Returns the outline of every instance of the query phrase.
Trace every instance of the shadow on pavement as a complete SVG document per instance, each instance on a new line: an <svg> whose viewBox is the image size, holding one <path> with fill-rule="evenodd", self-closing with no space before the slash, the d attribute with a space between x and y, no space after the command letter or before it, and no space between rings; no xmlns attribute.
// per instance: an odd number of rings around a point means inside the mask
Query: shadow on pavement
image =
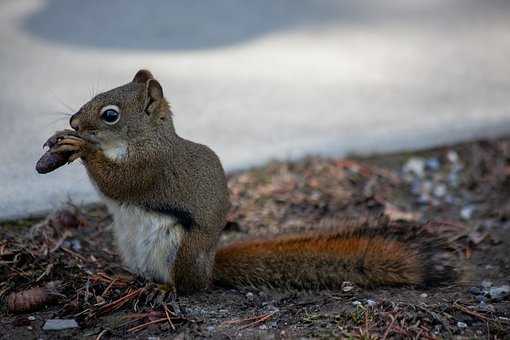
<svg viewBox="0 0 510 340"><path fill-rule="evenodd" d="M275 32L335 23L353 26L359 25L373 28L374 25L397 23L433 26L437 24L454 25L456 20L468 13L475 14L478 6L475 1L422 2L418 1L402 2L366 1L308 0L265 0L253 1L227 0L205 1L193 0L185 1L167 0L131 1L113 0L109 1L97 0L86 1L78 0L48 0L47 4L27 19L24 23L25 30L42 39L64 44L103 48L157 50L185 50L208 49L238 44Z"/></svg>

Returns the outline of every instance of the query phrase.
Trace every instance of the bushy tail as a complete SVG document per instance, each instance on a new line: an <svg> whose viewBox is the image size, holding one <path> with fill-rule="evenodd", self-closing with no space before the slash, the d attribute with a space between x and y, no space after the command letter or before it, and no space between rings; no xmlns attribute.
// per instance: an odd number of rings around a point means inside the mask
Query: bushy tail
<svg viewBox="0 0 510 340"><path fill-rule="evenodd" d="M385 285L413 285L428 286L442 284L454 281L457 277L455 266L456 258L444 242L428 232L421 226L379 220L375 226L369 222L361 223L357 225L340 225L331 231L280 236L267 240L254 240L235 243L219 250L216 255L213 279L216 284L230 286L277 286L307 288L339 288L344 281L350 281L362 286Z"/></svg>

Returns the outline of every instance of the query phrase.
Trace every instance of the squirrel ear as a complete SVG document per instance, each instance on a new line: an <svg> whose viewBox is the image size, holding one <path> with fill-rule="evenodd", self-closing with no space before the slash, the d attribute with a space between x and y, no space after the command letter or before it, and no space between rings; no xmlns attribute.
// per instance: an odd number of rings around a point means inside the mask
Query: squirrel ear
<svg viewBox="0 0 510 340"><path fill-rule="evenodd" d="M138 71L132 81L132 82L137 83L145 84L148 81L154 78L152 74L149 70L143 69L142 69Z"/></svg>
<svg viewBox="0 0 510 340"><path fill-rule="evenodd" d="M148 115L158 114L154 117L159 117L159 119L163 120L170 116L171 113L168 102L164 99L162 87L158 81L154 79L149 79L146 86L146 106L145 111Z"/></svg>
<svg viewBox="0 0 510 340"><path fill-rule="evenodd" d="M147 91L149 98L150 96L151 101L158 101L162 99L163 99L163 91L161 86L159 82L155 79L149 79L147 86Z"/></svg>

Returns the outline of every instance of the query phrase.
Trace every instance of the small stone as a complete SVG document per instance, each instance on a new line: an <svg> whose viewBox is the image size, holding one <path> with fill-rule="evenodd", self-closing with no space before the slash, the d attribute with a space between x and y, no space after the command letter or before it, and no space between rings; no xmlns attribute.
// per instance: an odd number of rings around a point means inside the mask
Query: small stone
<svg viewBox="0 0 510 340"><path fill-rule="evenodd" d="M428 294L427 293L424 293L420 294L420 297L423 298L427 298L428 296Z"/></svg>
<svg viewBox="0 0 510 340"><path fill-rule="evenodd" d="M367 305L371 307L372 307L378 304L377 303L377 302L373 300L367 299Z"/></svg>
<svg viewBox="0 0 510 340"><path fill-rule="evenodd" d="M356 300L357 301L353 301L352 304L354 306L362 306L362 303L361 302Z"/></svg>
<svg viewBox="0 0 510 340"><path fill-rule="evenodd" d="M207 326L207 331L212 332L216 329L215 328L214 326Z"/></svg>
<svg viewBox="0 0 510 340"><path fill-rule="evenodd" d="M454 204L458 201L457 200L454 196L449 194L450 195L447 195L444 199L445 202L449 204Z"/></svg>
<svg viewBox="0 0 510 340"><path fill-rule="evenodd" d="M405 163L403 167L403 171L407 173L411 173L419 177L423 177L425 173L425 161L421 158L416 157L412 157Z"/></svg>
<svg viewBox="0 0 510 340"><path fill-rule="evenodd" d="M458 321L460 322L457 322L457 327L463 329L468 327L468 325L466 323L462 322Z"/></svg>
<svg viewBox="0 0 510 340"><path fill-rule="evenodd" d="M421 187L421 193L428 193L426 194L432 193L433 189L433 182L428 180L424 181L423 180Z"/></svg>
<svg viewBox="0 0 510 340"><path fill-rule="evenodd" d="M411 190L412 194L416 195L420 195L422 191L422 184L421 180L413 180L411 183Z"/></svg>
<svg viewBox="0 0 510 340"><path fill-rule="evenodd" d="M254 294L250 292L249 291L246 295L246 296L249 300L253 300L254 296Z"/></svg>
<svg viewBox="0 0 510 340"><path fill-rule="evenodd" d="M495 309L493 305L485 303L484 301L481 301L478 306L478 309L482 311L489 312L495 312Z"/></svg>
<svg viewBox="0 0 510 340"><path fill-rule="evenodd" d="M71 241L70 239L71 245L71 249L77 252L78 252L82 249L80 240L76 239L72 239Z"/></svg>
<svg viewBox="0 0 510 340"><path fill-rule="evenodd" d="M74 319L50 319L45 322L45 323L43 327L43 330L61 330L73 328L77 328L79 327L77 323Z"/></svg>
<svg viewBox="0 0 510 340"><path fill-rule="evenodd" d="M469 220L472 216L474 212L474 207L472 206L466 206L462 208L460 212L460 217L464 220Z"/></svg>
<svg viewBox="0 0 510 340"><path fill-rule="evenodd" d="M483 292L480 288L476 287L470 287L468 291L470 294L475 295L482 295L483 293Z"/></svg>
<svg viewBox="0 0 510 340"><path fill-rule="evenodd" d="M354 289L354 287L351 282L346 281L342 283L341 288L343 292L348 292Z"/></svg>
<svg viewBox="0 0 510 340"><path fill-rule="evenodd" d="M487 289L491 287L492 287L493 284L492 281L488 280L483 280L481 283L481 285L482 287Z"/></svg>
<svg viewBox="0 0 510 340"><path fill-rule="evenodd" d="M33 327L31 326L27 326L27 330L33 330Z"/></svg>
<svg viewBox="0 0 510 340"><path fill-rule="evenodd" d="M29 316L26 318L30 321L34 321L37 319L33 316Z"/></svg>
<svg viewBox="0 0 510 340"><path fill-rule="evenodd" d="M508 285L502 285L504 286L496 287L491 287L489 290L489 295L491 300L501 300L509 296L510 294L510 286Z"/></svg>
<svg viewBox="0 0 510 340"><path fill-rule="evenodd" d="M451 185L453 187L458 187L459 183L460 185L460 180L459 176L457 172L450 172L448 175L447 179L450 186Z"/></svg>
<svg viewBox="0 0 510 340"><path fill-rule="evenodd" d="M436 158L431 158L426 160L425 165L428 170L436 171L439 170L440 166L441 166L440 161Z"/></svg>
<svg viewBox="0 0 510 340"><path fill-rule="evenodd" d="M423 193L417 198L416 202L421 205L426 205L430 204L431 200L432 200L431 196L427 193Z"/></svg>
<svg viewBox="0 0 510 340"><path fill-rule="evenodd" d="M433 195L436 197L441 198L445 196L447 192L447 188L446 185L442 184L439 184L435 186L433 190Z"/></svg>
<svg viewBox="0 0 510 340"><path fill-rule="evenodd" d="M459 156L457 152L453 150L449 150L446 156L449 162L454 163L454 164L459 162Z"/></svg>

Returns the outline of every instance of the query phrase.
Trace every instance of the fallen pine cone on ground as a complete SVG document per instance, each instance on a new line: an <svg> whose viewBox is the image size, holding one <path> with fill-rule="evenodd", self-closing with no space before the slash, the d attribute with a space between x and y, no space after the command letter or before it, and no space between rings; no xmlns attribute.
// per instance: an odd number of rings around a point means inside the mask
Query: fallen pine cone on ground
<svg viewBox="0 0 510 340"><path fill-rule="evenodd" d="M60 290L61 282L57 281L49 282L45 287L36 287L21 291L22 292L12 292L7 298L7 305L10 312L16 313L20 313L32 311L42 308L45 305L55 301L58 296L60 296Z"/></svg>

